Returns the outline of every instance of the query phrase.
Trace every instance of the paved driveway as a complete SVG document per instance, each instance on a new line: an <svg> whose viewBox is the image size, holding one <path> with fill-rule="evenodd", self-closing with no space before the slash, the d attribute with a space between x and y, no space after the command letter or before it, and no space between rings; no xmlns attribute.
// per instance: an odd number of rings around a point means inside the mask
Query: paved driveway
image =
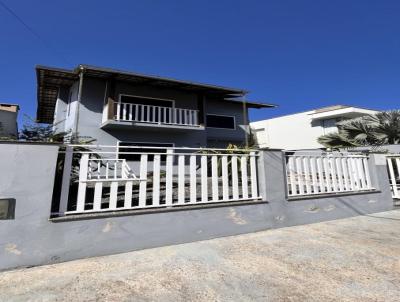
<svg viewBox="0 0 400 302"><path fill-rule="evenodd" d="M310 225L294 227L206 241L147 250L20 270L0 273L0 301L400 301L400 210L383 213Z"/></svg>

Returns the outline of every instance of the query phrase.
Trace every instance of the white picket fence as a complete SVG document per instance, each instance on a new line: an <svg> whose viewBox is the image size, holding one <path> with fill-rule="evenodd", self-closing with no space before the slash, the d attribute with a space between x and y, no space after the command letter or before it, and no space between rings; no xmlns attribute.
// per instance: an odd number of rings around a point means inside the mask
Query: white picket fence
<svg viewBox="0 0 400 302"><path fill-rule="evenodd" d="M389 176L390 185L392 193L393 198L398 199L400 199L400 154L396 154L398 155L388 155L387 158L387 164Z"/></svg>
<svg viewBox="0 0 400 302"><path fill-rule="evenodd" d="M371 183L368 161L368 156L360 155L312 154L304 155L286 155L287 192L289 197L294 196L303 196L319 194L333 194L345 192L353 192L370 190L374 189Z"/></svg>
<svg viewBox="0 0 400 302"><path fill-rule="evenodd" d="M260 199L257 181L257 152L244 150L174 148L163 148L151 147L155 152L141 152L140 149L149 149L149 147L124 147L124 150L132 148L132 152L103 151L108 148L117 148L113 146L100 146L99 150L80 151L66 157L80 156L79 174L76 197L68 194L62 195L62 201L65 214L70 214L164 207L170 207L199 204L228 202ZM63 180L63 186L70 186L70 182ZM64 205L68 200L74 205ZM69 152L75 152L71 148ZM69 192L75 192L69 188Z"/></svg>
<svg viewBox="0 0 400 302"><path fill-rule="evenodd" d="M126 103L114 103L117 107L115 120L120 121L131 121L148 123L165 124L185 125L190 126L199 126L198 114L198 110L169 107L158 106Z"/></svg>

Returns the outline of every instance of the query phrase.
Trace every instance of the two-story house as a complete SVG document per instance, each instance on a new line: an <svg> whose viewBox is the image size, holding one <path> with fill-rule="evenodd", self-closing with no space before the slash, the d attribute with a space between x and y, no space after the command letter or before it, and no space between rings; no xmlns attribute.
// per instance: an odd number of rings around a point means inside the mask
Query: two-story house
<svg viewBox="0 0 400 302"><path fill-rule="evenodd" d="M81 136L96 139L96 144L125 146L130 145L166 147L226 147L229 143L245 145L248 133L248 108L268 108L274 105L244 101L247 91L243 90L147 75L85 65L79 65L76 69L70 70L41 66L36 67L38 86L38 99L37 118L39 122L53 124L57 131L64 131Z"/></svg>

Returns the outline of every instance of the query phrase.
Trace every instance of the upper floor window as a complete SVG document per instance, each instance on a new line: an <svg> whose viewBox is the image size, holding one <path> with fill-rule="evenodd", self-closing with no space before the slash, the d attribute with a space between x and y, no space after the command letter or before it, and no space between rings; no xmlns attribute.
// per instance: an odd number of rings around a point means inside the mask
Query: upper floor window
<svg viewBox="0 0 400 302"><path fill-rule="evenodd" d="M206 119L206 123L207 127L215 128L228 129L235 129L235 118L234 116L220 115L211 114L207 114Z"/></svg>
<svg viewBox="0 0 400 302"><path fill-rule="evenodd" d="M121 93L120 98L121 103L128 103L133 104L148 105L164 107L173 107L173 100L162 99L139 96L126 95L122 94Z"/></svg>

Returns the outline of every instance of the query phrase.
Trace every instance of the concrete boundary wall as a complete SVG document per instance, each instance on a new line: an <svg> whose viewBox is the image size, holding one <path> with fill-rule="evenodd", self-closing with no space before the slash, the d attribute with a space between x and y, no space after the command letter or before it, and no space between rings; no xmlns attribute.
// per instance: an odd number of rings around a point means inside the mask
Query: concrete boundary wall
<svg viewBox="0 0 400 302"><path fill-rule="evenodd" d="M206 206L169 211L161 210L135 216L134 211L125 216L104 215L90 219L68 219L50 220L51 201L58 151L58 145L10 143L0 143L0 188L0 198L15 198L16 202L14 219L0 221L0 270L53 263L88 257L112 254L147 248L188 242L282 227L367 214L392 209L393 205L386 170L386 164L383 155L372 155L370 162L372 181L378 191L367 194L357 194L345 196L335 196L298 200L288 200L286 196L283 154L280 150L262 151L258 165L260 191L265 198L264 202L231 204L216 207Z"/></svg>

